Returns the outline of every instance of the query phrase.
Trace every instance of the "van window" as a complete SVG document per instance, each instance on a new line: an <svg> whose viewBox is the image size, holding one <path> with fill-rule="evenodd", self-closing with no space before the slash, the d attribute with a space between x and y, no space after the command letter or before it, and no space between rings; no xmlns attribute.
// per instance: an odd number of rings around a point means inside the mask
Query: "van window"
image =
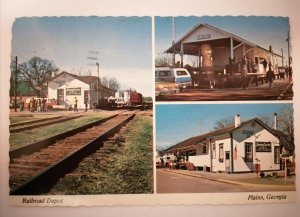
<svg viewBox="0 0 300 217"><path fill-rule="evenodd" d="M158 77L166 77L171 76L171 71L169 70L167 71L158 71Z"/></svg>
<svg viewBox="0 0 300 217"><path fill-rule="evenodd" d="M187 72L183 70L181 71L176 71L176 73L178 76L182 76L187 75Z"/></svg>

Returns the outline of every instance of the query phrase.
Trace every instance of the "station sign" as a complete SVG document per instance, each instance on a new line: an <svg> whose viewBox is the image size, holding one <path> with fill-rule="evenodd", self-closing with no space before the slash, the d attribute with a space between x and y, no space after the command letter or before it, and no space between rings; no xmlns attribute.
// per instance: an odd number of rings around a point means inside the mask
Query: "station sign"
<svg viewBox="0 0 300 217"><path fill-rule="evenodd" d="M271 142L256 142L256 152L272 152Z"/></svg>
<svg viewBox="0 0 300 217"><path fill-rule="evenodd" d="M81 95L81 88L79 87L77 88L66 88L66 95Z"/></svg>
<svg viewBox="0 0 300 217"><path fill-rule="evenodd" d="M197 40L211 39L209 38L211 38L211 34L202 34L197 36Z"/></svg>

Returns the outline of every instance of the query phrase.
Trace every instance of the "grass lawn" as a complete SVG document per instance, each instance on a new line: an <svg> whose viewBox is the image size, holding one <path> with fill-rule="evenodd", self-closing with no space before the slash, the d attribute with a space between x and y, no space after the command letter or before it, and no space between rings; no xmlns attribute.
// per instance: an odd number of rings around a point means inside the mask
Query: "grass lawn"
<svg viewBox="0 0 300 217"><path fill-rule="evenodd" d="M153 163L152 130L152 117L148 116L137 116L126 126L128 126L117 134L113 144L109 144L109 154L101 154L101 148L88 158L84 159L75 170L74 172L64 177L56 184L50 192L50 194L61 194L65 195L84 194L138 194L153 193Z"/></svg>
<svg viewBox="0 0 300 217"><path fill-rule="evenodd" d="M10 150L13 150L23 146L30 143L34 142L51 137L53 136L84 125L90 123L94 121L103 119L104 118L108 116L101 115L97 114L99 115L89 116L83 116L76 119L71 120L64 122L51 125L47 126L24 131L17 133L11 134L9 139L10 145Z"/></svg>
<svg viewBox="0 0 300 217"><path fill-rule="evenodd" d="M37 116L29 115L25 115L23 116L18 116L10 117L10 124L13 124L23 122L37 120L40 118Z"/></svg>
<svg viewBox="0 0 300 217"><path fill-rule="evenodd" d="M283 177L277 178L273 177L269 178L262 178L258 177L260 178L255 178L241 179L235 180L245 183L254 184L271 185L283 185L281 186L294 185L295 183L295 179L292 177L287 177L286 181Z"/></svg>

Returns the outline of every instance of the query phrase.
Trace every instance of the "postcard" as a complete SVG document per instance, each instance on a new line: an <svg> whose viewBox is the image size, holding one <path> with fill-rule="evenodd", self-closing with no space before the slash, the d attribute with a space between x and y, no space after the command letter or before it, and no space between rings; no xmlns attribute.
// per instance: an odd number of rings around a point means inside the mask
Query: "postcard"
<svg viewBox="0 0 300 217"><path fill-rule="evenodd" d="M174 16L71 16L51 17L17 17L12 25L9 102L9 158L9 198L11 205L26 207L61 206L146 205L162 205L287 203L296 201L296 166L293 97L293 68L289 17L239 16Z"/></svg>

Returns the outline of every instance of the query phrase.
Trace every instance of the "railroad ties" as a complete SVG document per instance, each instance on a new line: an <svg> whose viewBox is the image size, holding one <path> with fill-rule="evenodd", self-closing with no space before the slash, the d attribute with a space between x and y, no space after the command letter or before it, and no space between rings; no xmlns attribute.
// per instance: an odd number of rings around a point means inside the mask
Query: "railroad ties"
<svg viewBox="0 0 300 217"><path fill-rule="evenodd" d="M118 115L113 118L109 119L98 126L94 126L74 135L61 140L59 140L45 148L30 154L11 159L9 167L10 175L10 179L9 183L11 191L10 192L11 195L25 195L42 194L48 192L51 187L61 177L67 173L72 171L84 157L88 156L96 151L105 153L111 151L107 145L103 146L104 141L115 134L125 124L134 117L135 110L130 112L124 113Z"/></svg>
<svg viewBox="0 0 300 217"><path fill-rule="evenodd" d="M81 117L83 115L70 115L66 116L58 116L50 118L39 119L37 120L19 123L13 124L11 124L9 128L10 132L11 133L15 133L40 127L63 122Z"/></svg>

